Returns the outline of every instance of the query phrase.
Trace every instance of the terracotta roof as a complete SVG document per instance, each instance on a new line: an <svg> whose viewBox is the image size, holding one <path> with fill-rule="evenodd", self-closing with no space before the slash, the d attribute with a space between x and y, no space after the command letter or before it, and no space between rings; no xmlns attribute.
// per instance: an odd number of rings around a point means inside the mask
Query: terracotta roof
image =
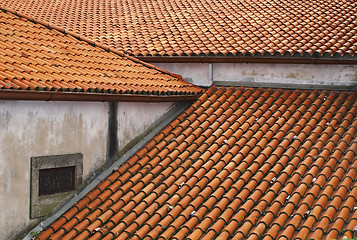
<svg viewBox="0 0 357 240"><path fill-rule="evenodd" d="M87 42L78 39L72 36L17 16L11 13L0 10L0 83L1 98L9 92L48 92L97 93L111 95L175 96L189 95L197 96L203 89L182 80L180 76L172 74L128 56L106 49L91 45Z"/></svg>
<svg viewBox="0 0 357 240"><path fill-rule="evenodd" d="M40 234L36 239L196 239L295 239L334 239L346 236L352 238L352 230L357 224L356 198L357 194L357 107L356 92L313 91L249 88L223 88L212 87L141 149Z"/></svg>
<svg viewBox="0 0 357 240"><path fill-rule="evenodd" d="M348 59L357 54L357 1L323 0L312 1L290 0L246 0L242 1L230 0L182 0L178 1L156 0L133 0L129 1L115 0L90 0L86 1L66 0L57 1L47 0L34 1L30 0L2 0L1 6L11 9L17 12L54 25L135 56L264 56L311 57L315 58L322 57L330 58L344 56Z"/></svg>

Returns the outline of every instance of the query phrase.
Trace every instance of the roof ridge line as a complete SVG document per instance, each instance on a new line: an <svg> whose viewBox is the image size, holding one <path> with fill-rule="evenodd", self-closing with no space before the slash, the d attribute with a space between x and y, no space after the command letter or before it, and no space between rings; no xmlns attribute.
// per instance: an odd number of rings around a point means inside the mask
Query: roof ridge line
<svg viewBox="0 0 357 240"><path fill-rule="evenodd" d="M90 44L91 45L104 49L105 51L112 52L122 57L125 57L137 63L139 63L148 67L149 68L154 69L163 73L181 79L179 80L183 80L182 76L177 74L172 73L168 71L157 67L153 65L136 58L131 56L127 54L123 51L119 51L113 48L104 45L96 41L91 40L86 37L83 36L70 31L65 30L65 29L47 22L42 21L21 13L19 12L3 6L0 6L0 10L7 12L9 12L15 15L26 19L36 24L40 24L52 29L56 30L64 34L66 34L74 37L78 39L79 40L84 41ZM195 85L194 84L187 82L188 84L193 85Z"/></svg>

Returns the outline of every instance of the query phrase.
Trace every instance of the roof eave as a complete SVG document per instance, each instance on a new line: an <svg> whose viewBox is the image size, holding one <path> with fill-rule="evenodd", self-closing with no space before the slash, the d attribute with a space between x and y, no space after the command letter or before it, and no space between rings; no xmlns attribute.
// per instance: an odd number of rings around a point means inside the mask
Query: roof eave
<svg viewBox="0 0 357 240"><path fill-rule="evenodd" d="M171 102L188 101L192 101L198 99L199 94L185 95L146 95L124 94L111 94L89 93L60 92L51 92L29 91L7 90L0 90L0 100L21 100L44 101L81 101L104 102Z"/></svg>
<svg viewBox="0 0 357 240"><path fill-rule="evenodd" d="M236 56L137 56L137 58L143 61L151 63L269 63L292 64L332 64L353 65L357 65L357 58L325 58L303 57L270 57L240 56L234 57Z"/></svg>

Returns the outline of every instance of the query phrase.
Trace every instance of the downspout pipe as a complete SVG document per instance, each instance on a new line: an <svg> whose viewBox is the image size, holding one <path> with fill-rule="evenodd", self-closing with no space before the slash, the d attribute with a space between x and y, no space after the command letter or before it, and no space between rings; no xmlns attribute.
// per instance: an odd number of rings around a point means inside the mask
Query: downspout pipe
<svg viewBox="0 0 357 240"><path fill-rule="evenodd" d="M213 63L209 63L209 67L208 65L209 69L208 67L209 73L209 79L211 86L213 82Z"/></svg>
<svg viewBox="0 0 357 240"><path fill-rule="evenodd" d="M118 145L119 147L117 134L118 132L118 126L117 111L118 103L116 102L109 102L108 117L108 129L107 150L107 158L108 164L111 164L117 158L118 154Z"/></svg>

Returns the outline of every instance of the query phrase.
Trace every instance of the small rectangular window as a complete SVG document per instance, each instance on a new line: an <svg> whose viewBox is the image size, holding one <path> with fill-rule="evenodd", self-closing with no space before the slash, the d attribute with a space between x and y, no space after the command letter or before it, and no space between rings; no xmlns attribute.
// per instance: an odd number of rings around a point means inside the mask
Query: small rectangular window
<svg viewBox="0 0 357 240"><path fill-rule="evenodd" d="M75 194L82 186L83 168L83 154L79 153L72 154L68 154L44 156L31 157L31 191L30 214L31 219L45 216L50 214L52 210Z"/></svg>
<svg viewBox="0 0 357 240"><path fill-rule="evenodd" d="M69 166L71 167L66 167L46 169L40 169L39 172L39 195L41 196L46 195L71 191L75 191L75 166Z"/></svg>

